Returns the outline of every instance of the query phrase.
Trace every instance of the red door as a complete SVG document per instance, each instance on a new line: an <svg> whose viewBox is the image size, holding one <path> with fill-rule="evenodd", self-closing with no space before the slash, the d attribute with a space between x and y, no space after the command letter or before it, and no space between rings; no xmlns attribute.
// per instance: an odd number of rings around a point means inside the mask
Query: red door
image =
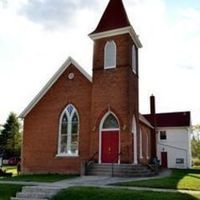
<svg viewBox="0 0 200 200"><path fill-rule="evenodd" d="M167 168L168 167L167 158L167 152L161 152L161 165L163 168Z"/></svg>
<svg viewBox="0 0 200 200"><path fill-rule="evenodd" d="M119 144L119 131L103 131L102 134L102 162L105 163L116 163L118 162Z"/></svg>

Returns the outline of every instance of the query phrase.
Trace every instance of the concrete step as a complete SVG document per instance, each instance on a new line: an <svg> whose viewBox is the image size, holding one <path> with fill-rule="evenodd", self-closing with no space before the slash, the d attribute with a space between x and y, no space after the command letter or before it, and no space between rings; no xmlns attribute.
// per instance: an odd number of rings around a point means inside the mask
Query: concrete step
<svg viewBox="0 0 200 200"><path fill-rule="evenodd" d="M102 171L112 171L113 170L117 172L147 172L150 170L146 169L139 169L135 170L137 169L132 169L118 168L112 167L114 168L103 168L95 167L90 169L93 169L91 170Z"/></svg>
<svg viewBox="0 0 200 200"><path fill-rule="evenodd" d="M33 192L42 193L56 193L61 189L56 187L42 186L25 186L24 188L23 186L22 192L33 193Z"/></svg>
<svg viewBox="0 0 200 200"><path fill-rule="evenodd" d="M60 191L60 188L47 186L25 186L22 188L22 192L18 192L16 195L16 197L12 197L11 200L47 200L51 197L55 195L56 193Z"/></svg>
<svg viewBox="0 0 200 200"><path fill-rule="evenodd" d="M50 197L54 195L55 193L40 192L19 192L21 193L17 193L16 197L19 198L38 198L36 199L41 198L39 199Z"/></svg>
<svg viewBox="0 0 200 200"><path fill-rule="evenodd" d="M127 177L140 177L151 176L155 175L155 171L154 173L152 170L145 166L141 165L121 164L114 164L112 167L112 164L92 164L88 170L87 168L87 175L104 176L110 176Z"/></svg>
<svg viewBox="0 0 200 200"><path fill-rule="evenodd" d="M113 167L115 170L129 170L134 171L143 170L147 170L147 168L145 167L133 167L129 166L131 167L121 166L115 166L111 167L113 166L108 166L94 165L95 166L90 166L90 168L95 169L111 170L112 170Z"/></svg>
<svg viewBox="0 0 200 200"><path fill-rule="evenodd" d="M156 174L152 173L133 173L135 174L131 173L113 173L113 176L118 177L146 177L153 176ZM95 172L92 172L88 173L88 175L95 176L112 176L112 173L101 173Z"/></svg>

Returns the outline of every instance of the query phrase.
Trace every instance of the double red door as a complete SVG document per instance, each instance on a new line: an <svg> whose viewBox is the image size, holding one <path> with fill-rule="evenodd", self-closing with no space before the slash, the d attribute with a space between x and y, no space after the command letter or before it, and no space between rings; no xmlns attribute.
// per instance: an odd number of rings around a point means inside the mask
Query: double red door
<svg viewBox="0 0 200 200"><path fill-rule="evenodd" d="M118 162L119 146L119 131L103 131L102 134L102 162L105 163L116 163Z"/></svg>

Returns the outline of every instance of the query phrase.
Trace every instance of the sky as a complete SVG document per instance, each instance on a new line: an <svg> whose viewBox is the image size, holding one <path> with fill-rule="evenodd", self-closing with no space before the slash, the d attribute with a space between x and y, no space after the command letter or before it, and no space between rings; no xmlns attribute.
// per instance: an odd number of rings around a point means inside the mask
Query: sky
<svg viewBox="0 0 200 200"><path fill-rule="evenodd" d="M0 124L3 124L11 111L20 114L23 110L42 88L69 56L73 57L88 73L92 75L92 64L93 42L88 36L96 27L109 0L0 0L0 89L1 93L0 98ZM139 52L140 101L140 113L149 113L149 96L154 94L156 98L156 112L191 111L192 117L192 124L200 123L200 93L199 89L200 83L200 0L123 0L130 22L137 33L143 45Z"/></svg>

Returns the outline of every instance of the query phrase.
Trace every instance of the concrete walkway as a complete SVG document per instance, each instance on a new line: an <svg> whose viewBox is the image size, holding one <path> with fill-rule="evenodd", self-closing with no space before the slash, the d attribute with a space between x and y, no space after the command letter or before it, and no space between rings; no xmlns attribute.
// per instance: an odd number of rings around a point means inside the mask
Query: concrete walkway
<svg viewBox="0 0 200 200"><path fill-rule="evenodd" d="M83 176L64 180L51 183L45 182L40 182L22 181L8 181L4 180L0 181L0 184L12 184L25 185L29 185L38 186L36 185L43 186L55 186L62 187L70 185L77 186L75 185L81 186L88 185L103 186L115 183L122 182L132 181L147 180L166 177L171 175L171 170L166 170L161 172L157 175L152 177L137 177L125 178L121 177L95 176Z"/></svg>
<svg viewBox="0 0 200 200"><path fill-rule="evenodd" d="M161 172L157 175L152 177L135 177L127 178L120 177L96 176L83 176L72 179L70 179L59 181L52 184L55 185L59 185L61 186L70 184L69 185L77 186L75 185L82 186L94 185L97 186L103 186L116 183L122 182L133 181L148 180L158 178L158 179L160 178L167 177L171 175L171 170L166 170Z"/></svg>
<svg viewBox="0 0 200 200"><path fill-rule="evenodd" d="M150 188L144 187L138 187L118 186L112 186L108 184L110 184L122 182L132 181L147 180L166 177L171 175L171 170L167 170L162 172L158 175L153 177L134 178L130 178L110 177L88 176L83 176L71 179L64 180L52 183L31 182L15 181L0 181L0 184L11 184L30 185L41 187L49 187L61 189L67 188L75 186L87 186L94 187L122 189L139 190L151 191L162 192L171 192L173 193L178 192L190 194L200 194L200 191L181 190L171 189Z"/></svg>

